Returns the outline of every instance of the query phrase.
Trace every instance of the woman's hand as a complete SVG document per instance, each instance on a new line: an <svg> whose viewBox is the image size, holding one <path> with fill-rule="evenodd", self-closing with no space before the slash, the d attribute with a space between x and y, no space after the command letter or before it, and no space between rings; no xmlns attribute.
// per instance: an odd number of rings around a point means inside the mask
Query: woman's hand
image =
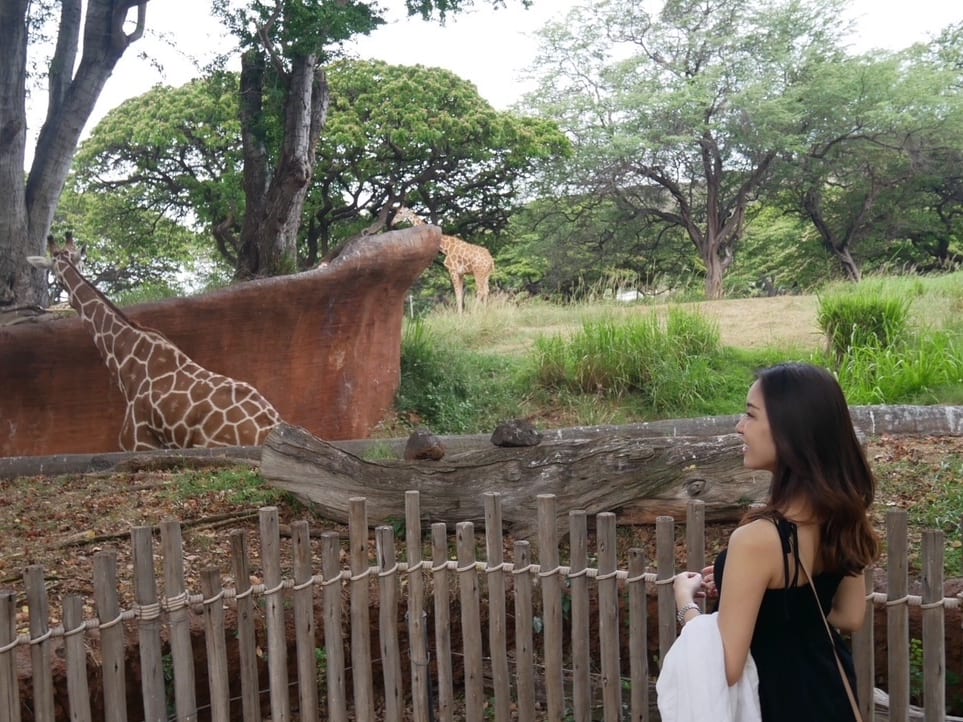
<svg viewBox="0 0 963 722"><path fill-rule="evenodd" d="M714 566L707 566L701 572L703 579L703 590L707 599L717 599L719 594L714 577Z"/></svg>
<svg viewBox="0 0 963 722"><path fill-rule="evenodd" d="M703 581L702 575L696 572L683 572L676 575L673 584L674 591L677 608L681 608L688 604L694 602L695 598L704 596L704 592L702 591Z"/></svg>

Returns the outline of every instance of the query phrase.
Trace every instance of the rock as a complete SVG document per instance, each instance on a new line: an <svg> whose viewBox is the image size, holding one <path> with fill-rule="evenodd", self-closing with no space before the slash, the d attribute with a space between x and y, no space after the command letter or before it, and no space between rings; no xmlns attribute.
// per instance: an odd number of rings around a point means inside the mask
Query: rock
<svg viewBox="0 0 963 722"><path fill-rule="evenodd" d="M520 447L537 446L542 440L542 435L529 421L522 419L514 419L498 425L491 437L491 443L496 446L503 447Z"/></svg>
<svg viewBox="0 0 963 722"><path fill-rule="evenodd" d="M409 437L405 449L404 459L408 461L427 460L437 461L445 457L445 448L439 438L426 429L421 428L415 430Z"/></svg>
<svg viewBox="0 0 963 722"><path fill-rule="evenodd" d="M123 312L130 320L159 331L197 363L210 370L251 384L276 407L282 418L328 440L365 438L391 407L400 381L400 356L404 301L413 283L438 255L441 231L432 225L366 237L350 244L326 266L287 276L254 280L202 295L126 307ZM127 406L85 327L77 317L0 326L0 420L0 457L33 456L120 451L118 437Z"/></svg>

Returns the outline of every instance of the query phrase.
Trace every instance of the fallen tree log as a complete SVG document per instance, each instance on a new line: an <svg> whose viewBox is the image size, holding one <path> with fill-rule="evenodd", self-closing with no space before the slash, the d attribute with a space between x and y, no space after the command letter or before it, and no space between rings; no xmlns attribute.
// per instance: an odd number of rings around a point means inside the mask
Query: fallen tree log
<svg viewBox="0 0 963 722"><path fill-rule="evenodd" d="M763 498L769 486L769 473L746 470L742 467L741 438L737 435L645 438L622 435L545 442L535 447L505 448L491 446L448 456L439 461L364 460L297 427L281 424L268 436L261 454L261 473L270 485L288 491L316 508L324 517L341 522L347 521L351 497L365 497L369 522L376 525L404 517L405 491L419 491L423 520L484 524L484 492L500 493L504 523L516 536L525 537L535 532L537 495L556 495L561 526L567 526L567 512L582 509L590 515L605 511L617 513L621 523L647 523L664 514L682 518L689 499L703 499L708 520L738 519L750 502Z"/></svg>

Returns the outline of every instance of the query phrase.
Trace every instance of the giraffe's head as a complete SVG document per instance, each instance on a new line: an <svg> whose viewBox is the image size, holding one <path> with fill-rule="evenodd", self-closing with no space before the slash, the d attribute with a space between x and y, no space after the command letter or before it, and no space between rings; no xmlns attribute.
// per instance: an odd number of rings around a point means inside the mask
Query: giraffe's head
<svg viewBox="0 0 963 722"><path fill-rule="evenodd" d="M392 225L395 225L406 222L412 225L422 225L427 224L426 220L411 209L405 206L400 206L395 213L392 223Z"/></svg>
<svg viewBox="0 0 963 722"><path fill-rule="evenodd" d="M25 259L34 267L44 269L53 269L56 259L61 258L65 259L78 269L82 270L83 262L86 256L85 246L78 247L71 234L67 234L65 245L59 246L52 235L48 237L48 256L29 256Z"/></svg>

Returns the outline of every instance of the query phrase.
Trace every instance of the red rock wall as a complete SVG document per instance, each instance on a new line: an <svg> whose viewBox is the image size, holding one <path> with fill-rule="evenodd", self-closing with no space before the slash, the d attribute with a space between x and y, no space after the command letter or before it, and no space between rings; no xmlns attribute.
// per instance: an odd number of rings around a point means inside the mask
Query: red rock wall
<svg viewBox="0 0 963 722"><path fill-rule="evenodd" d="M391 406L399 384L402 322L408 290L439 252L440 234L434 226L423 226L361 239L344 250L329 266L289 276L258 280L201 296L124 308L129 319L160 331L198 363L211 370L252 384L274 404L285 420L327 440L366 438ZM122 395L78 318L41 321L0 327L0 457L116 451L125 408Z"/></svg>

